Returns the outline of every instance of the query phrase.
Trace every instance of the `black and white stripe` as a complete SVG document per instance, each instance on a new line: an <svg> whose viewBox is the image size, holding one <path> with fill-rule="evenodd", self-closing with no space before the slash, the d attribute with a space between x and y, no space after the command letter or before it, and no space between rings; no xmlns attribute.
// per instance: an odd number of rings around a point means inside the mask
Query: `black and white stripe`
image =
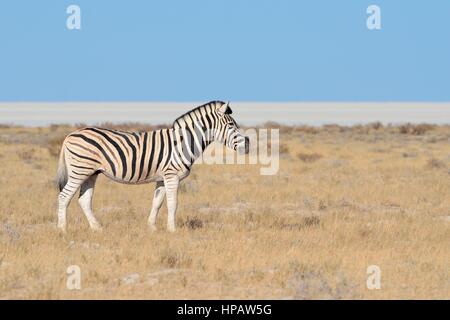
<svg viewBox="0 0 450 320"><path fill-rule="evenodd" d="M152 229L155 229L156 217L166 194L169 214L168 223L168 230L175 231L175 215L177 203L177 191L180 180L188 176L192 165L212 141L218 141L235 150L239 149L248 153L248 139L241 134L235 121L231 116L232 112L228 104L220 101L214 101L198 107L186 113L175 120L172 128L163 129L149 132L127 132L95 127L87 127L76 131L68 135L64 141L60 155L57 178L60 191L59 197L58 220L58 226L65 231L66 227L66 209L70 201L78 189L80 189L79 202L87 218L92 229L100 229L100 225L92 214L92 197L97 175L101 173L118 182L130 184L157 182L149 223Z"/></svg>

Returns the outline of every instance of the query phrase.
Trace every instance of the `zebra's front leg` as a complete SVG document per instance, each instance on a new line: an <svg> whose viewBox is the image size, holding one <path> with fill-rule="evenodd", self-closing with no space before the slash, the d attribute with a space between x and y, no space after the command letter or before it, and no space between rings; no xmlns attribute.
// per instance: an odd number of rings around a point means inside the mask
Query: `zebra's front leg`
<svg viewBox="0 0 450 320"><path fill-rule="evenodd" d="M157 216L160 209L162 205L165 195L166 192L163 181L159 181L156 185L153 198L152 207L148 220L148 224L150 228L150 230L155 231L157 230L156 223Z"/></svg>
<svg viewBox="0 0 450 320"><path fill-rule="evenodd" d="M179 182L179 177L175 175L173 176L169 176L164 178L164 182L166 191L168 214L167 227L168 231L173 232L176 230L176 223L175 223L177 204L177 197Z"/></svg>

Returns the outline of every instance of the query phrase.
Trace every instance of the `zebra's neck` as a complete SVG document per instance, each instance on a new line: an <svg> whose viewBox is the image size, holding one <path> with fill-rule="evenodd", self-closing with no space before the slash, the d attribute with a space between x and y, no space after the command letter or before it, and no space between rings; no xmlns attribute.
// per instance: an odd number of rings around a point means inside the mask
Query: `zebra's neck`
<svg viewBox="0 0 450 320"><path fill-rule="evenodd" d="M175 150L181 161L186 165L191 166L203 153L212 141L208 135L210 131L206 128L201 126L182 126L184 127L176 128L172 129Z"/></svg>
<svg viewBox="0 0 450 320"><path fill-rule="evenodd" d="M185 159L184 163L189 162L190 166L197 158L200 157L209 144L214 140L214 130L217 123L217 118L214 114L218 104L223 104L223 102L217 101L212 101L212 102L202 105L184 114L175 120L173 125L174 139L176 141L178 153Z"/></svg>

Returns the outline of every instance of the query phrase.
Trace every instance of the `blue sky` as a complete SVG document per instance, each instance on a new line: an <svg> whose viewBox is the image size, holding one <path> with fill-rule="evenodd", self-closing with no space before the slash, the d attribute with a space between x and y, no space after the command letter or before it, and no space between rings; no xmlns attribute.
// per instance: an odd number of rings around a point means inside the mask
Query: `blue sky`
<svg viewBox="0 0 450 320"><path fill-rule="evenodd" d="M450 101L450 0L420 1L394 0L312 0L308 1L290 0L146 0L115 1L111 0L43 0L37 1L3 0L0 7L0 101L204 101L215 99L238 101ZM371 3L381 7L382 30L369 31L366 26L366 9ZM67 30L66 25L66 9L71 3L81 7L81 30Z"/></svg>

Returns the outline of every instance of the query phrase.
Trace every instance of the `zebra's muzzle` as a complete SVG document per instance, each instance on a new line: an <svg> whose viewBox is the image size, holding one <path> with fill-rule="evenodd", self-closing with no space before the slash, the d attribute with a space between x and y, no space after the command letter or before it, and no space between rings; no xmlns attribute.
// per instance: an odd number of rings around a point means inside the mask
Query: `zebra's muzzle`
<svg viewBox="0 0 450 320"><path fill-rule="evenodd" d="M239 142L238 148L237 148L240 154L248 154L249 152L249 139L248 137L244 137L244 139L240 144Z"/></svg>
<svg viewBox="0 0 450 320"><path fill-rule="evenodd" d="M249 153L249 149L250 145L249 138L247 137L245 137L245 154L248 154Z"/></svg>

